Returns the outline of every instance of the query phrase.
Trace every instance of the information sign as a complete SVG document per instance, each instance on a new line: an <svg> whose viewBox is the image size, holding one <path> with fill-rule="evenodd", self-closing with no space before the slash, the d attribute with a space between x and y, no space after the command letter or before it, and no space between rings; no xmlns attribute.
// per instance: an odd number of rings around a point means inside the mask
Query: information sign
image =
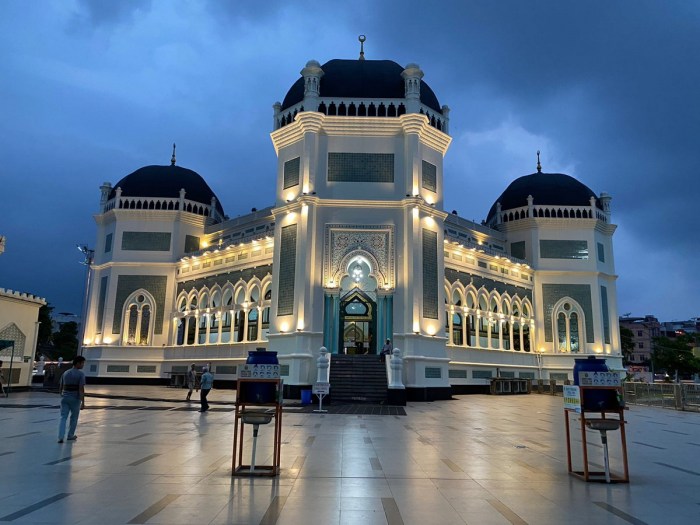
<svg viewBox="0 0 700 525"><path fill-rule="evenodd" d="M330 390L330 383L326 382L315 382L312 390L313 394L317 395L321 394L328 395Z"/></svg>
<svg viewBox="0 0 700 525"><path fill-rule="evenodd" d="M246 364L239 368L239 378L246 379L279 379L280 375L280 364Z"/></svg>
<svg viewBox="0 0 700 525"><path fill-rule="evenodd" d="M621 383L619 373L615 372L603 372L579 371L578 374L580 386L593 387L619 387Z"/></svg>
<svg viewBox="0 0 700 525"><path fill-rule="evenodd" d="M581 412L581 404L580 391L579 386L564 385L563 388L564 404L564 408L569 410L573 410L579 413Z"/></svg>

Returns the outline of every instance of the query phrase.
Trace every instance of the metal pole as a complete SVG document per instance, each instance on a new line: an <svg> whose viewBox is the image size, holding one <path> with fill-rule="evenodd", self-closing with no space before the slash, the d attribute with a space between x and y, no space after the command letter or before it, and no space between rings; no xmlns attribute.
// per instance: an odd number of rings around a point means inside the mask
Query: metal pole
<svg viewBox="0 0 700 525"><path fill-rule="evenodd" d="M94 250L89 249L86 245L78 245L77 247L79 251L85 255L85 259L82 263L87 267L86 270L85 288L81 316L81 324L79 332L78 345L78 355L82 356L84 349L84 339L87 316L87 309L89 294L91 269L94 258Z"/></svg>
<svg viewBox="0 0 700 525"><path fill-rule="evenodd" d="M12 348L11 352L11 356L8 381L8 386L5 397L9 397L9 394L11 390L12 384L12 377L13 363L15 347L14 344L14 339L12 342L11 348Z"/></svg>

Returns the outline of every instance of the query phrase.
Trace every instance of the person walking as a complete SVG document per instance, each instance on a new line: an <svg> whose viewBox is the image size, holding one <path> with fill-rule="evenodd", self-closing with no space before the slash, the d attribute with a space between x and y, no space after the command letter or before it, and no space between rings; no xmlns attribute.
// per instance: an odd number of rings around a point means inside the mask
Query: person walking
<svg viewBox="0 0 700 525"><path fill-rule="evenodd" d="M82 356L77 356L72 361L73 367L65 372L61 377L59 384L59 395L61 396L59 432L58 435L58 443L63 443L66 430L66 424L68 416L70 415L70 423L66 439L69 441L77 440L76 431L80 410L85 409L84 397L85 375L82 370L86 359Z"/></svg>
<svg viewBox="0 0 700 525"><path fill-rule="evenodd" d="M385 364L386 357L387 355L391 355L393 350L393 347L390 339L386 339L386 342L383 346L380 355L380 361Z"/></svg>
<svg viewBox="0 0 700 525"><path fill-rule="evenodd" d="M187 373L187 380L188 392L186 397L186 401L190 401L192 393L195 388L196 384L196 375L195 364L193 363L190 369Z"/></svg>
<svg viewBox="0 0 700 525"><path fill-rule="evenodd" d="M203 367L203 373L200 380L200 403L201 405L200 412L206 412L209 408L209 404L207 401L207 397L213 385L213 375L209 371L208 367Z"/></svg>

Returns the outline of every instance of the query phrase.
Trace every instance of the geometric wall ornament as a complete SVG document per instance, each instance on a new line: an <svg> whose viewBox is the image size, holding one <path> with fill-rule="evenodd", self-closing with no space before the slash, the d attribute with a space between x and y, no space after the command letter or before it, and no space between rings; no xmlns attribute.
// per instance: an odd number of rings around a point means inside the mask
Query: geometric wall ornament
<svg viewBox="0 0 700 525"><path fill-rule="evenodd" d="M14 350L14 356L16 358L22 358L24 355L26 340L26 336L15 323L10 323L0 330L0 340L8 340L14 342L14 348L11 346L0 350L0 356L8 358L11 358Z"/></svg>
<svg viewBox="0 0 700 525"><path fill-rule="evenodd" d="M395 284L394 235L394 225L352 225L330 224L325 227L325 240L323 261L323 280L324 284L334 281L337 286L347 269L346 265L351 257L360 253L367 255L372 264L372 271L377 281L378 286L382 288L394 288Z"/></svg>
<svg viewBox="0 0 700 525"><path fill-rule="evenodd" d="M594 342L594 336L591 293L591 287L587 284L542 284L542 299L544 310L544 329L546 342L552 342L553 338L552 315L555 304L565 297L569 297L580 305L584 314L584 331L586 336L586 340L589 344Z"/></svg>

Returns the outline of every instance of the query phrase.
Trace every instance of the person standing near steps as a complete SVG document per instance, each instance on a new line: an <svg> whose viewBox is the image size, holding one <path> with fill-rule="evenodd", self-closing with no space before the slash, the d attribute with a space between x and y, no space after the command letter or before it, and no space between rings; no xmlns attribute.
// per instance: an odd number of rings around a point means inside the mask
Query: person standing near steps
<svg viewBox="0 0 700 525"><path fill-rule="evenodd" d="M201 405L200 412L205 412L209 409L209 405L207 401L207 397L213 385L213 375L209 371L208 367L204 367L200 382L200 401Z"/></svg>
<svg viewBox="0 0 700 525"><path fill-rule="evenodd" d="M59 395L61 396L59 432L58 437L58 443L63 443L66 430L66 424L68 416L70 415L70 423L66 440L71 441L77 440L76 431L80 410L85 409L84 398L85 375L82 370L86 359L82 356L78 356L73 359L73 367L65 372L61 377L59 384Z"/></svg>

